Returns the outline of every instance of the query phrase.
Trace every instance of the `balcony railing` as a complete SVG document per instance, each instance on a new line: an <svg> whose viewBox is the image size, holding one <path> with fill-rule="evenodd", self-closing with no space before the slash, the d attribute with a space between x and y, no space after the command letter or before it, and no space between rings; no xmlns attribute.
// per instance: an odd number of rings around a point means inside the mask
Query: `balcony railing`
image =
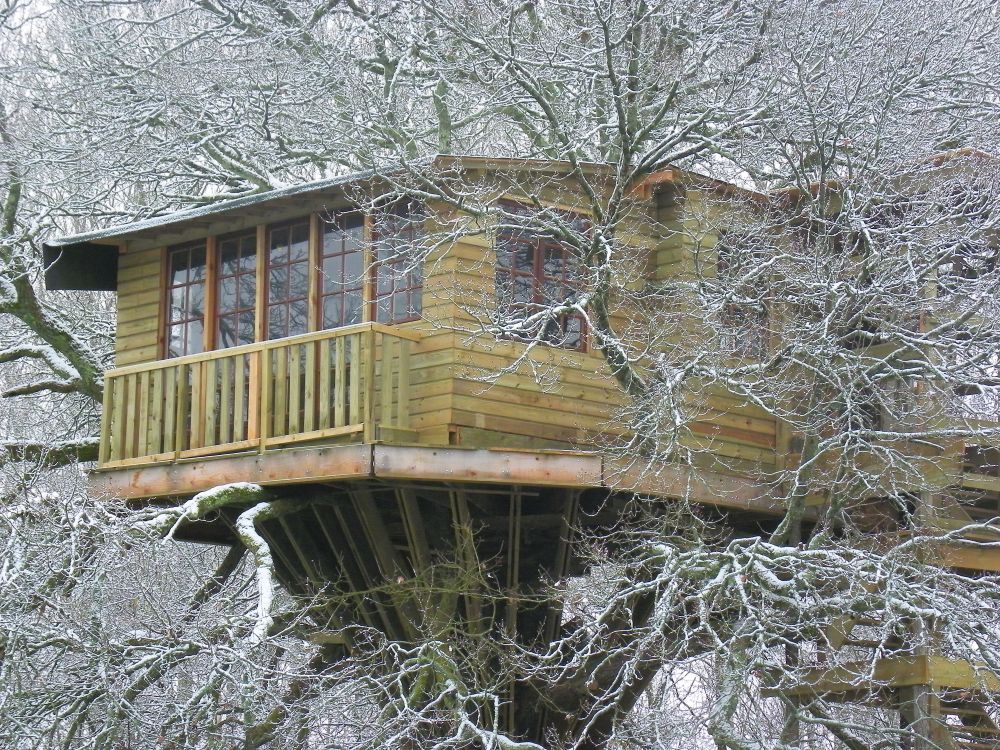
<svg viewBox="0 0 1000 750"><path fill-rule="evenodd" d="M386 436L407 436L409 428L410 343L421 337L414 331L368 323L112 370L106 373L99 462L101 467L160 462L238 451L264 450L301 442L344 439L367 443Z"/></svg>

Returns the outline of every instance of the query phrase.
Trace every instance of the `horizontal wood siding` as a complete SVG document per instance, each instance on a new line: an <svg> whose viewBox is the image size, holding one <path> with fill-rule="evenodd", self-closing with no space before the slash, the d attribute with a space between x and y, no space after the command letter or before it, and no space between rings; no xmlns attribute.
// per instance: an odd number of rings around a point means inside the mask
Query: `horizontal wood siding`
<svg viewBox="0 0 1000 750"><path fill-rule="evenodd" d="M116 366L120 367L151 362L160 359L160 326L162 260L162 248L139 251L126 251L119 257L118 312L116 343Z"/></svg>

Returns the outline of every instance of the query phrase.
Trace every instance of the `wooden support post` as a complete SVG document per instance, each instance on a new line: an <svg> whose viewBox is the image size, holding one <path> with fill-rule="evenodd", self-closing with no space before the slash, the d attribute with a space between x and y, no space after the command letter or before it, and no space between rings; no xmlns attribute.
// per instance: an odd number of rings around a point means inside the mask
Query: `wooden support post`
<svg viewBox="0 0 1000 750"><path fill-rule="evenodd" d="M364 398L363 408L364 430L363 434L365 443L372 443L376 440L375 409L375 398L376 334L374 328L369 328L364 334L364 345L361 359L364 363Z"/></svg>
<svg viewBox="0 0 1000 750"><path fill-rule="evenodd" d="M102 397L102 411L101 428L99 448L99 465L103 465L109 461L111 457L111 430L113 422L112 418L114 385L114 379L105 376Z"/></svg>

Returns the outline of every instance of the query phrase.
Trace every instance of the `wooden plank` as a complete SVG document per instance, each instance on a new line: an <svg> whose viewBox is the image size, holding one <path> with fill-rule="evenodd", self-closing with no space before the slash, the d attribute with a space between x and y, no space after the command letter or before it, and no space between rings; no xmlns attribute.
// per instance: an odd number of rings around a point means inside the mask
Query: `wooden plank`
<svg viewBox="0 0 1000 750"><path fill-rule="evenodd" d="M164 409L163 442L160 448L164 451L177 451L177 422L176 401L178 386L178 367L163 369Z"/></svg>
<svg viewBox="0 0 1000 750"><path fill-rule="evenodd" d="M108 462L110 458L111 447L110 445L112 405L113 401L113 382L106 377L103 382L102 395L102 405L99 443L98 466L102 465Z"/></svg>
<svg viewBox="0 0 1000 750"><path fill-rule="evenodd" d="M261 375L262 361L270 356L269 352L254 351L246 354L248 365L248 376L247 389L249 397L247 403L247 426L246 437L251 440L260 438L260 419L261 409L264 397L263 384L267 381Z"/></svg>
<svg viewBox="0 0 1000 750"><path fill-rule="evenodd" d="M180 451L188 447L190 443L191 372L189 366L180 366L176 367L177 375L176 381L177 389L177 396L175 400L176 412L175 422L176 428L176 435L175 450Z"/></svg>
<svg viewBox="0 0 1000 750"><path fill-rule="evenodd" d="M218 360L214 359L204 363L204 386L203 397L205 401L205 423L202 435L202 444L207 446L214 445L220 442L217 437L218 415L218 406L217 397L219 392L217 372L218 368Z"/></svg>
<svg viewBox="0 0 1000 750"><path fill-rule="evenodd" d="M224 444L209 445L196 448L192 448L182 451L177 454L178 459L190 458L208 456L251 449L257 447L257 441L249 440L235 441Z"/></svg>
<svg viewBox="0 0 1000 750"><path fill-rule="evenodd" d="M387 426L393 426L392 416L393 394L393 383L394 345L396 340L388 334L383 334L381 338L381 365L379 389L380 405L380 415L379 424Z"/></svg>
<svg viewBox="0 0 1000 750"><path fill-rule="evenodd" d="M346 352L348 339L342 337L335 340L334 387L333 395L334 401L334 425L339 426L347 423L346 409L347 401L347 392L346 385L347 375Z"/></svg>
<svg viewBox="0 0 1000 750"><path fill-rule="evenodd" d="M211 235L206 238L206 264L203 339L203 351L209 352L215 349L216 339L218 308L217 298L218 288L218 245L217 236ZM207 441L212 442L215 436L209 429ZM214 386L208 389L209 394L214 393Z"/></svg>
<svg viewBox="0 0 1000 750"><path fill-rule="evenodd" d="M365 425L364 442L372 442L375 437L375 396L376 334L373 328L363 334L364 342L364 350L360 361L363 365L364 373L364 384L363 421Z"/></svg>
<svg viewBox="0 0 1000 750"><path fill-rule="evenodd" d="M293 434L301 432L301 414L300 410L302 403L301 356L301 345L294 344L288 347L289 357L288 388L288 433Z"/></svg>
<svg viewBox="0 0 1000 750"><path fill-rule="evenodd" d="M361 379L363 356L360 333L350 336L351 352L348 389L349 395L349 423L356 423L361 422Z"/></svg>
<svg viewBox="0 0 1000 750"><path fill-rule="evenodd" d="M303 399L304 415L302 429L307 432L316 429L316 418L318 407L316 400L316 379L317 371L316 352L321 343L313 342L305 345L305 382Z"/></svg>
<svg viewBox="0 0 1000 750"><path fill-rule="evenodd" d="M137 416L135 412L137 387L138 387L138 374L133 374L125 377L125 392L123 416L125 423L125 436L122 454L121 458L132 458L136 456L136 436Z"/></svg>
<svg viewBox="0 0 1000 750"><path fill-rule="evenodd" d="M271 432L272 371L273 373L272 363L273 351L268 349L258 353L260 398L256 407L258 428L257 433L260 451L264 450L266 440ZM255 402L253 391L251 391L251 407Z"/></svg>
<svg viewBox="0 0 1000 750"><path fill-rule="evenodd" d="M105 380L106 384L112 384L113 396L113 402L110 421L108 430L109 434L109 442L108 461L114 461L124 458L123 450L124 442L124 430L123 417L124 413L125 385L124 378L115 378L106 376Z"/></svg>
<svg viewBox="0 0 1000 750"><path fill-rule="evenodd" d="M300 432L284 435L271 437L266 440L266 447L272 447L286 445L298 442L306 442L359 433L363 431L364 426L359 424L354 425L346 425L339 427L334 427L308 432Z"/></svg>
<svg viewBox="0 0 1000 750"><path fill-rule="evenodd" d="M398 391L396 425L401 428L405 429L409 428L410 420L410 342L406 340L399 340Z"/></svg>
<svg viewBox="0 0 1000 750"><path fill-rule="evenodd" d="M233 402L234 398L233 385L233 369L234 359L230 357L223 357L219 363L219 405L218 442L224 444L232 441L235 430L233 425L234 417ZM242 365L241 361L236 364Z"/></svg>
<svg viewBox="0 0 1000 750"><path fill-rule="evenodd" d="M331 405L330 400L331 394L330 389L331 379L330 340L322 340L319 344L320 349L319 362L319 415L318 429L325 429L331 426L330 421ZM336 346L341 347L343 343L343 338L334 339ZM341 422L334 420L334 426L339 426Z"/></svg>
<svg viewBox="0 0 1000 750"><path fill-rule="evenodd" d="M199 361L191 364L188 369L190 378L191 390L190 403L189 448L203 448L202 436L204 431L205 393L203 378L203 362Z"/></svg>
<svg viewBox="0 0 1000 750"><path fill-rule="evenodd" d="M287 434L288 372L288 352L286 347L274 348L274 368L272 404L273 426L270 433L275 436ZM264 414L267 420L268 415Z"/></svg>
<svg viewBox="0 0 1000 750"><path fill-rule="evenodd" d="M247 371L249 366L246 355L241 355L233 359L234 374L233 399L233 427L231 440L252 439L255 437L248 434L244 415L247 403L246 395L247 383ZM253 399L256 400L257 394L253 393Z"/></svg>
<svg viewBox="0 0 1000 750"><path fill-rule="evenodd" d="M147 438L147 454L159 454L162 450L164 393L163 392L163 384L166 371L161 369L150 372L150 384L151 388Z"/></svg>

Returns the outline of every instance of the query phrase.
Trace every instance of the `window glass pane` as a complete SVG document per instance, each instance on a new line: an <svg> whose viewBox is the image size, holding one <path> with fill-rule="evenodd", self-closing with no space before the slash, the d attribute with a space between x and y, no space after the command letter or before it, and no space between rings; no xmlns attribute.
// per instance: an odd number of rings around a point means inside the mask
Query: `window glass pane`
<svg viewBox="0 0 1000 750"><path fill-rule="evenodd" d="M271 229L270 236L270 261L272 265L277 264L287 264L289 260L288 251L288 244L289 230L286 228Z"/></svg>
<svg viewBox="0 0 1000 750"><path fill-rule="evenodd" d="M243 274L238 278L237 293L237 304L240 308L244 309L248 308L253 309L255 305L256 289L256 279L254 274Z"/></svg>
<svg viewBox="0 0 1000 750"><path fill-rule="evenodd" d="M186 354L192 354L201 353L203 349L203 340L204 328L202 320L193 320L187 324Z"/></svg>
<svg viewBox="0 0 1000 750"><path fill-rule="evenodd" d="M287 326L287 307L283 305L277 305L268 307L268 339L282 338L286 336Z"/></svg>
<svg viewBox="0 0 1000 750"><path fill-rule="evenodd" d="M218 302L220 313L231 311L237 308L236 278L232 277L220 277Z"/></svg>
<svg viewBox="0 0 1000 750"><path fill-rule="evenodd" d="M360 290L350 293L345 296L344 303L344 315L342 325L352 325L362 322L362 299Z"/></svg>
<svg viewBox="0 0 1000 750"><path fill-rule="evenodd" d="M181 356L201 351L205 292L205 243L196 243L188 246L172 249L168 255L168 288L167 292L169 308L167 316L167 356Z"/></svg>
<svg viewBox="0 0 1000 750"><path fill-rule="evenodd" d="M308 308L307 301L303 299L294 302L289 305L289 327L287 335L292 336L306 333L308 329Z"/></svg>
<svg viewBox="0 0 1000 750"><path fill-rule="evenodd" d="M288 297L288 266L272 267L269 271L269 296L272 303L286 300Z"/></svg>
<svg viewBox="0 0 1000 750"><path fill-rule="evenodd" d="M187 318L186 312L187 308L187 287L184 286L170 290L170 312L169 319L171 322L183 320Z"/></svg>
<svg viewBox="0 0 1000 750"><path fill-rule="evenodd" d="M308 223L301 223L293 226L290 231L291 235L290 259L292 262L297 261L304 261L308 260L308 245L309 227Z"/></svg>
<svg viewBox="0 0 1000 750"><path fill-rule="evenodd" d="M170 258L170 285L173 286L184 284L188 282L188 265L190 257L188 251L172 252Z"/></svg>
<svg viewBox="0 0 1000 750"><path fill-rule="evenodd" d="M300 297L304 297L308 295L308 263L294 263L289 270L289 295L291 298Z"/></svg>

